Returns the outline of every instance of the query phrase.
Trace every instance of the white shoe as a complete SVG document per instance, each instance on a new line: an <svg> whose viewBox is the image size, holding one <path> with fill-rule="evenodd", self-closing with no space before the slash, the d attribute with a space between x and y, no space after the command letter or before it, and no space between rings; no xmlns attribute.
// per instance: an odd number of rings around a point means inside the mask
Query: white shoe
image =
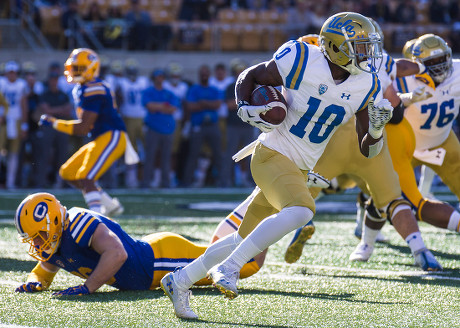
<svg viewBox="0 0 460 328"><path fill-rule="evenodd" d="M224 265L216 265L208 271L207 277L212 281L214 286L219 289L220 292L224 294L226 298L233 299L238 296L237 284L239 277L239 271L234 271L226 266Z"/></svg>
<svg viewBox="0 0 460 328"><path fill-rule="evenodd" d="M413 254L415 260L415 264L420 267L425 271L442 271L443 269L434 256L428 249L425 248L420 250Z"/></svg>
<svg viewBox="0 0 460 328"><path fill-rule="evenodd" d="M351 254L349 258L350 261L368 261L373 252L374 247L367 244L363 242L360 242L355 249Z"/></svg>
<svg viewBox="0 0 460 328"><path fill-rule="evenodd" d="M174 279L175 273L170 272L161 279L160 284L161 287L165 293L170 299L173 304L174 308L175 315L180 318L190 319L194 319L198 318L198 315L194 313L191 309L189 304L189 300L191 295L191 291L187 289L180 288L176 283Z"/></svg>
<svg viewBox="0 0 460 328"><path fill-rule="evenodd" d="M103 206L102 214L108 216L113 216L120 215L124 212L124 208L121 204L117 198L113 198L111 203L110 206Z"/></svg>
<svg viewBox="0 0 460 328"><path fill-rule="evenodd" d="M383 243L385 243L389 241L389 238L385 236L380 232L382 231L379 231L376 238L376 242Z"/></svg>

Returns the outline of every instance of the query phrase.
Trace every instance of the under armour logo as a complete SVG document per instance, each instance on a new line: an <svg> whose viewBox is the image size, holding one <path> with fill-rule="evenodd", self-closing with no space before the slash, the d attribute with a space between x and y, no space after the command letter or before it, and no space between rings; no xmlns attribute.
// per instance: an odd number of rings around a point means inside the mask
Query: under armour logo
<svg viewBox="0 0 460 328"><path fill-rule="evenodd" d="M437 150L437 153L436 158L440 158L441 152L442 154L441 150Z"/></svg>
<svg viewBox="0 0 460 328"><path fill-rule="evenodd" d="M351 94L342 93L341 98L344 99L346 98L348 101L349 99L351 95Z"/></svg>
<svg viewBox="0 0 460 328"><path fill-rule="evenodd" d="M449 90L442 90L442 94L444 95L448 95L449 94Z"/></svg>
<svg viewBox="0 0 460 328"><path fill-rule="evenodd" d="M166 284L168 288L170 293L171 293L172 296L173 294L172 282L170 281Z"/></svg>

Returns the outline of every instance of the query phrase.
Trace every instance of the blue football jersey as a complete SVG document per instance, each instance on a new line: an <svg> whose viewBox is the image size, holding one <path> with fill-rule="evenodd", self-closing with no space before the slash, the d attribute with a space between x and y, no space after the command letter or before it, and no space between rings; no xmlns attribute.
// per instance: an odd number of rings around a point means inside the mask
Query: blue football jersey
<svg viewBox="0 0 460 328"><path fill-rule="evenodd" d="M90 131L92 138L94 138L108 131L118 130L127 131L124 123L116 108L116 106L110 90L106 83L99 79L96 79L92 81L81 85L76 85L73 91L74 102L78 109L95 112L98 116L92 130Z"/></svg>
<svg viewBox="0 0 460 328"><path fill-rule="evenodd" d="M57 251L47 262L55 265L73 274L81 277L85 279L90 275L95 268L101 256L90 247L92 237L98 225L102 223L106 225L121 241L128 255L127 260L116 274L106 283L119 289L138 290L144 290L149 289L153 281L154 261L154 254L152 248L147 242L135 239L130 236L122 229L118 223L98 213L81 208L75 207L68 211L69 217L69 221L66 225L63 232L60 245Z"/></svg>

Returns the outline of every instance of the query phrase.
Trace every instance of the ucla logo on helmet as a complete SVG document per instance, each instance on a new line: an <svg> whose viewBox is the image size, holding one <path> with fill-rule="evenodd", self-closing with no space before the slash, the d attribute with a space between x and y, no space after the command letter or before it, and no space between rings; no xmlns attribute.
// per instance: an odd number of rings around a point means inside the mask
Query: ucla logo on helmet
<svg viewBox="0 0 460 328"><path fill-rule="evenodd" d="M94 61L96 58L93 54L89 53L87 57L89 61Z"/></svg>
<svg viewBox="0 0 460 328"><path fill-rule="evenodd" d="M33 212L33 217L36 222L39 222L43 220L46 216L48 212L48 206L45 202L41 202L37 204Z"/></svg>
<svg viewBox="0 0 460 328"><path fill-rule="evenodd" d="M349 37L354 37L356 33L354 30L354 26L350 24L353 22L351 21L353 20L349 19L343 22L341 21L341 17L334 17L328 25L328 26L327 32L329 32L342 35L342 28L345 29L345 30Z"/></svg>
<svg viewBox="0 0 460 328"><path fill-rule="evenodd" d="M419 46L415 47L412 50L413 55L417 56L421 55L421 47Z"/></svg>

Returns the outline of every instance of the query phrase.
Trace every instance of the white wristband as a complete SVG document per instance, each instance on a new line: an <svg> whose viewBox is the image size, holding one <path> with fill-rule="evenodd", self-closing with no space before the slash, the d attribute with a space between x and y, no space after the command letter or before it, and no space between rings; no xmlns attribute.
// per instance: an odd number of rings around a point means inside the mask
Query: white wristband
<svg viewBox="0 0 460 328"><path fill-rule="evenodd" d="M417 61L415 63L419 66L419 70L418 74L422 74L423 73L427 70L425 65Z"/></svg>

